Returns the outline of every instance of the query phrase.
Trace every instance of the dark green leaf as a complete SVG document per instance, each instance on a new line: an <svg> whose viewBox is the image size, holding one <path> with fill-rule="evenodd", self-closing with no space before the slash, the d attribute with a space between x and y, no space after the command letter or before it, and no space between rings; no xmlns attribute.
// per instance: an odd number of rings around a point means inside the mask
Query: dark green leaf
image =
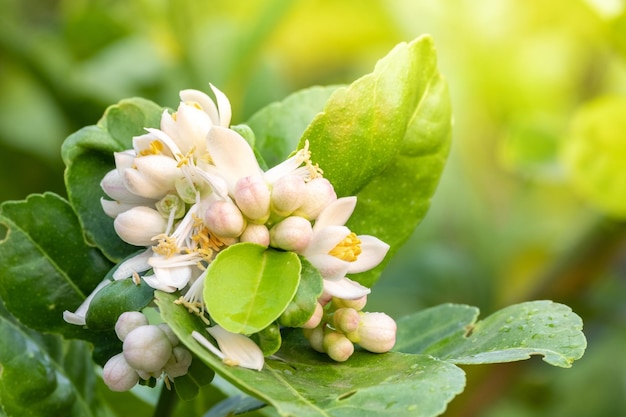
<svg viewBox="0 0 626 417"><path fill-rule="evenodd" d="M309 263L306 259L301 257L300 259L302 267L300 282L296 294L279 319L279 323L283 326L290 327L300 327L309 320L315 311L318 298L323 294L323 280L318 270Z"/></svg>

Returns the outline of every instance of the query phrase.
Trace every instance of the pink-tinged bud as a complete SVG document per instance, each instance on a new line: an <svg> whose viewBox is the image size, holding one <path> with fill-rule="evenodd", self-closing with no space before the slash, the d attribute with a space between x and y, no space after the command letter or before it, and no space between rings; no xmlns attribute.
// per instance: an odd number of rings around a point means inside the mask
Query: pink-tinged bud
<svg viewBox="0 0 626 417"><path fill-rule="evenodd" d="M131 390L137 383L139 379L137 372L127 363L122 352L108 359L103 368L103 379L106 385L113 391L119 392Z"/></svg>
<svg viewBox="0 0 626 417"><path fill-rule="evenodd" d="M261 225L249 223L240 237L240 242L247 242L259 244L265 246L269 246L270 242L270 233L268 229L265 225Z"/></svg>
<svg viewBox="0 0 626 417"><path fill-rule="evenodd" d="M280 178L274 183L271 194L271 209L277 214L282 217L290 216L302 203L306 188L304 180L300 177L295 175L289 175Z"/></svg>
<svg viewBox="0 0 626 417"><path fill-rule="evenodd" d="M246 223L244 218L240 210L234 203L227 201L216 201L211 204L206 211L205 216L205 222L211 231L217 235L217 236L234 238L240 236L245 229Z"/></svg>
<svg viewBox="0 0 626 417"><path fill-rule="evenodd" d="M296 216L290 216L283 220L272 228L270 231L271 246L289 251L301 252L307 247L312 237L312 227L310 221L302 217Z"/></svg>
<svg viewBox="0 0 626 417"><path fill-rule="evenodd" d="M360 312L361 319L357 331L347 334L348 338L353 342L358 344L365 349L374 353L382 353L390 351L395 344L396 340L397 325L391 317L383 313L366 313Z"/></svg>
<svg viewBox="0 0 626 417"><path fill-rule="evenodd" d="M254 223L262 224L266 222L269 217L270 203L270 192L267 185L261 175L254 175L245 177L238 180L235 186L234 195L236 204L244 215Z"/></svg>
<svg viewBox="0 0 626 417"><path fill-rule="evenodd" d="M354 352L354 345L344 334L333 331L324 335L323 344L324 351L327 353L330 358L338 362L345 362Z"/></svg>
<svg viewBox="0 0 626 417"><path fill-rule="evenodd" d="M192 356L190 352L186 349L181 346L173 347L172 355L166 364L164 370L170 378L175 378L187 374L189 366L191 365L192 360Z"/></svg>
<svg viewBox="0 0 626 417"><path fill-rule="evenodd" d="M329 204L337 199L337 196L331 183L326 178L318 177L305 184L305 190L301 206L292 214L304 217L310 220L316 219L324 208Z"/></svg>
<svg viewBox="0 0 626 417"><path fill-rule="evenodd" d="M172 346L176 346L179 344L179 340L171 328L167 323L161 323L156 326L161 329L167 337L170 342Z"/></svg>
<svg viewBox="0 0 626 417"><path fill-rule="evenodd" d="M311 329L316 328L320 324L323 317L323 309L322 305L318 302L316 305L313 315L309 319L306 323L305 322L302 326L303 329Z"/></svg>
<svg viewBox="0 0 626 417"><path fill-rule="evenodd" d="M324 333L323 325L312 329L303 329L303 334L310 344L313 349L321 353L325 353L323 345Z"/></svg>
<svg viewBox="0 0 626 417"><path fill-rule="evenodd" d="M123 342L123 351L124 357L130 366L137 370L151 373L160 371L165 365L169 359L172 353L172 346L166 334L158 327L154 325L147 325L138 327L128 333Z"/></svg>
<svg viewBox="0 0 626 417"><path fill-rule="evenodd" d="M149 324L147 317L143 314L139 312L135 311L130 311L122 313L119 317L115 325L115 331L117 336L122 342L129 333L136 328L140 326L144 326Z"/></svg>
<svg viewBox="0 0 626 417"><path fill-rule="evenodd" d="M362 297L354 300L349 300L336 297L332 297L333 306L338 309L341 308L351 308L357 311L361 311L365 306L367 302L367 295Z"/></svg>
<svg viewBox="0 0 626 417"><path fill-rule="evenodd" d="M336 310L333 316L333 322L335 328L343 333L348 333L353 332L357 330L359 326L360 317L358 312L354 309L350 308L341 308Z"/></svg>
<svg viewBox="0 0 626 417"><path fill-rule="evenodd" d="M143 206L137 206L118 215L114 221L114 227L116 232L120 238L131 245L140 246L150 246L154 243L151 238L165 232L167 226L167 222L156 210Z"/></svg>

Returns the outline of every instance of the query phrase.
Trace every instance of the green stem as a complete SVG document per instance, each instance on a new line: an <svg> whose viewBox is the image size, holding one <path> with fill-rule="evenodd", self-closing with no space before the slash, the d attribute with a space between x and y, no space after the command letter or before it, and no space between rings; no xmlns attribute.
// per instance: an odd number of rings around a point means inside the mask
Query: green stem
<svg viewBox="0 0 626 417"><path fill-rule="evenodd" d="M167 386L163 385L160 394L159 398L153 417L169 417L173 414L177 401L177 396L173 384L169 390Z"/></svg>

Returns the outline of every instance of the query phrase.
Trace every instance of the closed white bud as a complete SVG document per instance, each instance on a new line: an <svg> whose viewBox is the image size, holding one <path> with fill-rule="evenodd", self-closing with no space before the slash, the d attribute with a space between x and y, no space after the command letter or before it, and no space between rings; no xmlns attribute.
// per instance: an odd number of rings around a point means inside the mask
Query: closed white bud
<svg viewBox="0 0 626 417"><path fill-rule="evenodd" d="M306 189L304 180L300 177L295 175L290 175L279 178L273 185L271 196L271 209L280 216L285 217L293 213L302 203Z"/></svg>
<svg viewBox="0 0 626 417"><path fill-rule="evenodd" d="M249 223L244 231L240 237L240 242L247 242L254 243L265 246L269 246L270 242L270 233L267 227L264 225Z"/></svg>
<svg viewBox="0 0 626 417"><path fill-rule="evenodd" d="M114 200L125 203L135 203L140 204L151 200L136 195L130 192L126 187L117 169L113 170L108 172L101 181L100 185L106 195Z"/></svg>
<svg viewBox="0 0 626 417"><path fill-rule="evenodd" d="M129 333L136 328L140 326L148 325L148 321L147 317L143 314L139 312L135 311L128 311L130 312L125 312L120 315L115 325L115 331L117 336L122 342Z"/></svg>
<svg viewBox="0 0 626 417"><path fill-rule="evenodd" d="M159 199L175 188L174 185L176 179L182 176L180 170L177 166L177 162L173 158L162 155L149 155L135 158L133 168L126 168L121 171L122 178L128 190L137 195L143 197L155 199Z"/></svg>
<svg viewBox="0 0 626 417"><path fill-rule="evenodd" d="M240 210L234 203L227 201L216 201L211 204L206 211L205 216L205 222L212 232L221 237L228 237L232 238L239 237L245 229L246 223L244 218Z"/></svg>
<svg viewBox="0 0 626 417"><path fill-rule="evenodd" d="M130 366L138 370L150 373L159 372L165 365L169 359L172 353L172 345L166 334L158 327L154 325L147 325L138 327L128 333L123 342L123 351L124 357Z"/></svg>
<svg viewBox="0 0 626 417"><path fill-rule="evenodd" d="M319 326L311 329L306 328L302 330L305 337L309 342L312 348L318 352L325 353L323 345L324 334L324 330L323 326Z"/></svg>
<svg viewBox="0 0 626 417"><path fill-rule="evenodd" d="M333 315L333 323L335 328L343 333L348 333L353 332L357 330L359 326L360 317L358 312L352 308L339 308Z"/></svg>
<svg viewBox="0 0 626 417"><path fill-rule="evenodd" d="M139 379L139 375L126 361L123 354L119 353L108 360L103 367L103 379L106 385L113 391L119 392L131 390L137 383Z"/></svg>
<svg viewBox="0 0 626 417"><path fill-rule="evenodd" d="M118 215L114 221L114 227L116 232L120 238L131 245L140 246L149 246L153 244L152 238L157 235L164 233L167 226L167 222L156 210L143 206L137 206Z"/></svg>
<svg viewBox="0 0 626 417"><path fill-rule="evenodd" d="M167 323L161 323L157 325L165 334L170 342L172 346L176 346L179 344L179 340L172 329L171 328Z"/></svg>
<svg viewBox="0 0 626 417"><path fill-rule="evenodd" d="M316 219L324 208L329 204L337 199L337 196L331 183L326 178L318 177L305 184L305 191L303 195L302 205L292 214L304 217L310 220Z"/></svg>
<svg viewBox="0 0 626 417"><path fill-rule="evenodd" d="M192 360L192 356L190 352L185 348L181 346L177 346L173 348L172 354L166 364L164 370L170 378L175 378L187 374L189 366L191 365Z"/></svg>
<svg viewBox="0 0 626 417"><path fill-rule="evenodd" d="M354 345L344 334L334 331L332 331L325 334L323 340L323 348L330 358L338 362L345 362L354 352Z"/></svg>
<svg viewBox="0 0 626 417"><path fill-rule="evenodd" d="M302 217L296 216L290 216L283 220L272 228L270 231L270 236L271 246L285 250L299 252L304 250L308 245L312 237L312 227L310 221Z"/></svg>
<svg viewBox="0 0 626 417"><path fill-rule="evenodd" d="M359 312L360 320L358 329L354 332L347 334L348 338L370 352L377 353L382 353L390 351L395 346L397 327L396 323L391 317L384 313L368 313Z"/></svg>
<svg viewBox="0 0 626 417"><path fill-rule="evenodd" d="M244 215L254 223L262 224L266 222L269 217L270 201L270 192L266 183L260 175L254 175L245 177L238 180L235 186L234 195L236 204Z"/></svg>

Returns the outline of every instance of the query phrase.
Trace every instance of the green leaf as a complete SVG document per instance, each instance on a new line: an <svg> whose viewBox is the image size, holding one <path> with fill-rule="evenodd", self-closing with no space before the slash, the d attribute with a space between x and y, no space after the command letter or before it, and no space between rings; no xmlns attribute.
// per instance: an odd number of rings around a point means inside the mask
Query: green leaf
<svg viewBox="0 0 626 417"><path fill-rule="evenodd" d="M410 353L424 353L457 364L478 364L507 362L527 359L532 355L542 355L544 361L554 366L569 367L582 356L586 347L586 340L582 331L582 320L567 306L549 301L533 301L507 307L491 315L482 321L476 322L478 310L472 307L447 304L431 308L404 318L398 321L398 340L394 350Z"/></svg>
<svg viewBox="0 0 626 417"><path fill-rule="evenodd" d="M63 371L63 364L55 361L31 336L4 317L0 317L0 403L7 416L34 417L60 416L77 417L92 417L87 397L93 384L93 367L85 369L79 366L71 377ZM74 361L80 363L88 352L84 348L80 351L73 349ZM80 372L82 388L73 384L72 378L76 378Z"/></svg>
<svg viewBox="0 0 626 417"><path fill-rule="evenodd" d="M151 102L143 99L134 98L125 100L108 108L103 117L96 126L88 126L69 136L62 145L62 157L66 166L65 181L69 200L76 211L88 239L101 249L111 260L118 261L138 249L120 240L113 228L113 220L103 213L100 201L105 195L99 184L106 173L115 168L113 153L132 148L132 137L145 133L145 127L159 127L162 108Z"/></svg>
<svg viewBox="0 0 626 417"><path fill-rule="evenodd" d="M626 117L626 98L619 96L605 96L596 99L584 105L577 113L572 121L571 132L563 146L563 160L568 169L573 187L592 205L611 216L622 219L626 217L626 172L623 167L626 159Z"/></svg>
<svg viewBox="0 0 626 417"><path fill-rule="evenodd" d="M259 245L248 243L240 243L221 251L209 267L204 286L204 299L209 313L214 320L225 329L234 333L252 334L260 331L276 320L294 297L299 284L301 266L296 253L278 251Z"/></svg>
<svg viewBox="0 0 626 417"><path fill-rule="evenodd" d="M251 335L250 338L259 346L262 351L264 356L268 356L272 355L277 352L281 345L282 339L280 331L280 327L278 323L272 323L261 331Z"/></svg>
<svg viewBox="0 0 626 417"><path fill-rule="evenodd" d="M311 317L315 311L319 298L323 292L323 280L319 271L309 262L301 256L300 260L302 267L300 282L296 294L279 319L279 323L283 326L290 327L302 327Z"/></svg>
<svg viewBox="0 0 626 417"><path fill-rule="evenodd" d="M135 284L133 277L121 280L113 281L97 292L91 302L86 315L86 324L89 329L98 331L114 329L118 318L123 313L127 311L140 311L152 301L154 294L154 289L141 280L139 285Z"/></svg>
<svg viewBox="0 0 626 417"><path fill-rule="evenodd" d="M76 337L83 331L80 327L66 323L62 316L64 310L74 311L102 279L112 265L98 250L86 244L77 218L70 205L59 196L49 193L41 195L32 195L26 201L7 202L0 206L0 224L6 227L6 235L0 244L0 297L5 303L8 310L27 326L44 332L57 332Z"/></svg>
<svg viewBox="0 0 626 417"><path fill-rule="evenodd" d="M299 145L304 147L304 141L309 140L313 161L319 164L339 196L357 195L359 204L347 225L358 234L368 234L376 236L392 246L387 260L411 234L427 212L446 160L450 144L452 120L450 100L446 83L437 70L436 54L432 39L426 35L408 43L400 44L375 66L374 72L359 79L346 88L340 88L332 94L322 113L315 118L304 133ZM379 276L384 263L376 269L353 277L364 285L371 286Z"/></svg>
<svg viewBox="0 0 626 417"><path fill-rule="evenodd" d="M338 86L321 87L317 86L299 91L278 102L270 104L253 115L246 123L255 133L255 148L270 167L274 166L283 161L295 150L304 131L316 115L321 112L330 95L336 90Z"/></svg>
<svg viewBox="0 0 626 417"><path fill-rule="evenodd" d="M275 355L276 359L267 359L263 370L259 372L237 367L229 367L199 344L191 336L192 330L204 333L204 323L181 306L173 303L177 296L156 291L156 300L163 318L172 328L183 343L224 378L243 391L275 407L281 416L314 417L328 416L343 417L405 416L426 417L439 415L444 411L447 403L464 388L465 380L463 371L454 365L425 355L414 355L397 353L377 354L358 351L346 363L335 363L326 356L312 350L297 329L287 333L280 351Z"/></svg>

